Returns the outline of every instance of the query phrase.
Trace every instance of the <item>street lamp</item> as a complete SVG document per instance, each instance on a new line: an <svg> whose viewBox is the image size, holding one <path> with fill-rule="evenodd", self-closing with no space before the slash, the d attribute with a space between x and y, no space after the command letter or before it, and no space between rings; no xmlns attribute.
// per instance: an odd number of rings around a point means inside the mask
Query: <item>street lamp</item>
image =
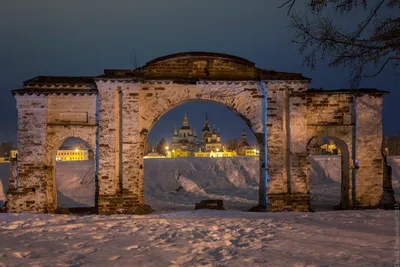
<svg viewBox="0 0 400 267"><path fill-rule="evenodd" d="M164 147L167 149L165 150L169 150L169 146Z"/></svg>

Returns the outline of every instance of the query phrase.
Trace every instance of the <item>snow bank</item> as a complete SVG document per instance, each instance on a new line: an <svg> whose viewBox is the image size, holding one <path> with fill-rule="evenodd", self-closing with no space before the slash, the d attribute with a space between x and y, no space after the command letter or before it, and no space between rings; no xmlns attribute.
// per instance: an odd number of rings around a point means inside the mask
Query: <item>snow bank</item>
<svg viewBox="0 0 400 267"><path fill-rule="evenodd" d="M392 183L395 196L397 202L400 202L400 156L389 156L387 160L389 165L392 167Z"/></svg>
<svg viewBox="0 0 400 267"><path fill-rule="evenodd" d="M314 209L319 210L328 210L332 208L340 203L341 193L341 155L313 155L309 157L310 165L310 174L311 186L310 190L311 194L311 204Z"/></svg>
<svg viewBox="0 0 400 267"><path fill-rule="evenodd" d="M9 176L10 166L11 166L9 162L0 162L0 202L4 201L6 198L6 194L8 190L9 182Z"/></svg>
<svg viewBox="0 0 400 267"><path fill-rule="evenodd" d="M87 160L85 161L60 161L56 163L56 173L57 195L57 205L60 207L95 207L95 164L93 160Z"/></svg>
<svg viewBox="0 0 400 267"><path fill-rule="evenodd" d="M195 203L203 199L212 198L224 199L224 203L227 208L243 209L247 209L258 203L259 163L259 159L254 157L237 157L233 158L186 158L164 159L145 159L145 178L144 182L146 202L150 204L154 209L162 210L175 209L193 209Z"/></svg>

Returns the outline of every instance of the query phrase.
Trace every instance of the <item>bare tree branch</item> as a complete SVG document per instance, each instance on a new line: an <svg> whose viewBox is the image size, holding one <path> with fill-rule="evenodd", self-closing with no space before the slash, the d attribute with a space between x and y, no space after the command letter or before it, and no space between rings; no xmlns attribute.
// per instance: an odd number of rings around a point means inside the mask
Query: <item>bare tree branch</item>
<svg viewBox="0 0 400 267"><path fill-rule="evenodd" d="M296 1L297 0L289 0L287 1L281 5L279 6L278 7L278 8L282 8L288 5L289 5L288 8L287 15L289 15Z"/></svg>
<svg viewBox="0 0 400 267"><path fill-rule="evenodd" d="M388 67L388 62L396 60L395 69L400 67L398 60L400 57L400 17L383 16L384 12L379 12L383 7L390 8L400 8L400 0L381 0L370 9L367 15L360 23L356 24L356 30L352 32L345 31L338 27L333 20L328 17L321 17L322 11L330 5L334 6L336 11L342 14L360 6L366 10L367 6L366 0L311 0L308 4L311 8L311 14L298 15L294 9L290 8L290 12L291 22L290 27L296 29L296 33L293 42L299 44L299 52L305 55L303 64L313 69L316 69L317 55L322 60L328 60L328 67L338 67L343 66L351 69L351 83L352 87L357 87L363 77L374 77ZM378 69L375 74L369 75L366 73L369 66L373 65ZM281 6L286 6L289 4L295 4L291 1L287 1ZM309 19L311 16L313 20Z"/></svg>
<svg viewBox="0 0 400 267"><path fill-rule="evenodd" d="M383 70L389 62L389 61L393 60L397 60L396 64L395 65L395 66L400 64L400 57L389 57L382 65L379 69L378 71L371 75L365 75L362 77L366 77L370 78L375 77L383 71Z"/></svg>

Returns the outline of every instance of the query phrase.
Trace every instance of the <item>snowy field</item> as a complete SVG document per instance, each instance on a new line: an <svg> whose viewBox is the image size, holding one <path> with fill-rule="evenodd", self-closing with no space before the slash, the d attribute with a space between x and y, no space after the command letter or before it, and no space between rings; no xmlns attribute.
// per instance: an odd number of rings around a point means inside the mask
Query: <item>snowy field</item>
<svg viewBox="0 0 400 267"><path fill-rule="evenodd" d="M372 210L362 211L338 211L307 213L254 213L235 211L211 211L201 210L151 214L144 216L123 215L103 216L96 215L79 217L75 216L40 214L0 214L0 266L161 266L310 266L395 266L395 215L393 211Z"/></svg>
<svg viewBox="0 0 400 267"><path fill-rule="evenodd" d="M145 179L144 183L145 191L145 200L156 210L186 210L194 208L194 204L201 200L211 198L224 200L225 207L229 209L246 210L258 204L259 162L258 158L252 157L237 157L233 158L191 158L169 159L145 159Z"/></svg>
<svg viewBox="0 0 400 267"><path fill-rule="evenodd" d="M95 164L94 160L87 160L85 161L73 161L69 162L65 161L56 162L56 173L57 195L58 207L95 207Z"/></svg>

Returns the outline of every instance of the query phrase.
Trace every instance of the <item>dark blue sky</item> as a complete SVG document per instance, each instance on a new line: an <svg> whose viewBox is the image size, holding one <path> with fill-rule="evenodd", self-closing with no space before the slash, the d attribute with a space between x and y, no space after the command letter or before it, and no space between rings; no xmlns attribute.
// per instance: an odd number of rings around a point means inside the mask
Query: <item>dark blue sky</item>
<svg viewBox="0 0 400 267"><path fill-rule="evenodd" d="M21 88L23 81L38 75L100 75L105 68L132 68L130 53L136 50L141 65L154 58L168 54L187 51L199 51L220 52L244 57L254 62L261 68L292 72L301 72L306 76L313 78L312 87L322 87L331 89L348 87L348 69L329 69L322 63L314 73L302 65L302 56L298 54L296 45L290 42L295 32L287 27L289 21L285 10L276 8L282 1L276 0L272 1L258 0L247 1L239 0L214 0L192 1L183 0L109 1L102 0L90 1L33 1L0 1L0 141L16 140L16 114L15 101L10 92L11 89ZM194 108L181 106L167 114L159 121L160 125L180 123L185 108L189 111L191 122L198 128L203 122L204 111L208 110L213 123L220 127L223 135L228 137L230 133L240 133L243 126L233 113L214 104L203 104L199 113L195 115ZM400 113L400 105L396 104L400 94L396 88L394 71L387 70L375 79L364 80L362 86L391 91L391 95L385 97L384 122L385 135L392 135L400 132L400 124L396 123L395 116ZM343 24L353 20L352 26L359 15L355 14L348 20L342 20ZM166 128L165 134L170 133L172 128ZM164 118L168 123L163 124Z"/></svg>

